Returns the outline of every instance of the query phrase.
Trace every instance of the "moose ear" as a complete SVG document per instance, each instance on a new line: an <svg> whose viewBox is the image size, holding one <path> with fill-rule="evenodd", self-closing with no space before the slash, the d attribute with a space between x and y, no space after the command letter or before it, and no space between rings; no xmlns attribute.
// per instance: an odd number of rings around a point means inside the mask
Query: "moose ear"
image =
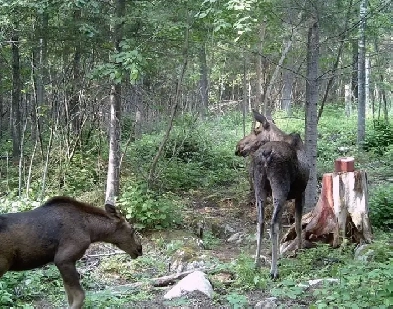
<svg viewBox="0 0 393 309"><path fill-rule="evenodd" d="M259 122L260 122L262 126L266 129L269 127L269 123L266 117L258 112L254 110L253 111L254 119Z"/></svg>
<svg viewBox="0 0 393 309"><path fill-rule="evenodd" d="M105 205L105 209L108 214L112 217L119 218L121 217L121 215L120 213L114 205L108 202Z"/></svg>

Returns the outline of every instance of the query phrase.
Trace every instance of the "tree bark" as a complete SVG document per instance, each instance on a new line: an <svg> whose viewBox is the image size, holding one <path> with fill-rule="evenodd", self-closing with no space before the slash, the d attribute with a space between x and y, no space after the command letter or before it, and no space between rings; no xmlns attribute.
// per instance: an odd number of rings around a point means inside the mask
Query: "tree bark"
<svg viewBox="0 0 393 309"><path fill-rule="evenodd" d="M114 203L119 194L120 184L120 160L121 156L120 152L121 132L120 128L121 106L121 84L114 81L111 87L110 96L110 119L109 142L109 159L107 179L106 190L106 202ZM116 0L115 3L115 13L116 23L113 30L113 40L116 54L121 51L120 43L122 36L122 32L123 24L122 19L124 16L126 7L125 0Z"/></svg>
<svg viewBox="0 0 393 309"><path fill-rule="evenodd" d="M358 52L358 114L357 137L357 142L359 149L362 149L365 138L365 122L366 100L366 45L365 47L366 39L365 33L366 27L366 20L367 0L362 0L360 4L360 20L359 29Z"/></svg>
<svg viewBox="0 0 393 309"><path fill-rule="evenodd" d="M318 92L318 88L319 84L318 75L319 47L319 27L317 18L313 18L312 23L309 28L308 34L307 55L307 70L306 93L306 109L305 126L306 130L305 135L305 144L306 152L310 166L310 174L305 193L305 204L304 206L306 210L312 209L315 205L317 198L317 171L316 167L317 151L317 114Z"/></svg>
<svg viewBox="0 0 393 309"><path fill-rule="evenodd" d="M21 91L20 68L19 38L18 30L18 26L14 24L14 32L11 39L12 51L12 104L11 102L12 110L12 129L11 127L13 148L12 157L16 162L19 158L20 154L21 134L21 116L20 109Z"/></svg>

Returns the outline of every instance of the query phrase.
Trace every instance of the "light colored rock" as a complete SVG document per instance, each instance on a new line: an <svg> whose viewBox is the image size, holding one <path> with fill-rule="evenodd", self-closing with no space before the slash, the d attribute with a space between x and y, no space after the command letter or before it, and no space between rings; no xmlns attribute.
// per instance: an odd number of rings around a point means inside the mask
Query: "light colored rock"
<svg viewBox="0 0 393 309"><path fill-rule="evenodd" d="M308 281L304 283L301 283L297 284L297 286L305 289L312 287L316 287L322 283L324 282L333 283L339 283L339 279L333 278L323 278L319 279L313 279Z"/></svg>
<svg viewBox="0 0 393 309"><path fill-rule="evenodd" d="M242 232L237 232L239 233L236 233L230 236L227 240L227 242L233 242L238 244L245 238L246 234Z"/></svg>
<svg viewBox="0 0 393 309"><path fill-rule="evenodd" d="M164 299L171 299L175 298L180 297L188 292L199 291L207 295L211 299L213 295L213 289L209 281L206 277L205 273L199 271L195 271L188 275L181 280L171 289L164 295Z"/></svg>
<svg viewBox="0 0 393 309"><path fill-rule="evenodd" d="M254 309L274 308L278 308L277 302L276 304L277 298L275 297L270 297L268 298L267 298L258 302L255 306Z"/></svg>
<svg viewBox="0 0 393 309"><path fill-rule="evenodd" d="M355 250L354 257L355 259L360 261L367 262L371 261L374 259L375 251L372 249L370 244L365 244L358 246Z"/></svg>

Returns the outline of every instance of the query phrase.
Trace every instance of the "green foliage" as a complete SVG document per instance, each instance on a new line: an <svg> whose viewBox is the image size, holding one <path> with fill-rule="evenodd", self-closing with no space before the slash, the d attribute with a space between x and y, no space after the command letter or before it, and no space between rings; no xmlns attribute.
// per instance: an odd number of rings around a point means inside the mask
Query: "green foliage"
<svg viewBox="0 0 393 309"><path fill-rule="evenodd" d="M387 150L390 145L393 145L393 126L382 121L374 121L374 125L372 129L367 131L366 139L364 145L364 149L367 151L373 152L378 155L383 155Z"/></svg>
<svg viewBox="0 0 393 309"><path fill-rule="evenodd" d="M372 189L370 193L369 205L370 213L370 218L372 225L377 228L388 229L393 229L393 184L379 186Z"/></svg>
<svg viewBox="0 0 393 309"><path fill-rule="evenodd" d="M247 307L248 303L247 297L243 295L235 293L231 293L226 296L226 299L231 306L231 308L238 309Z"/></svg>
<svg viewBox="0 0 393 309"><path fill-rule="evenodd" d="M314 299L314 304L311 308L336 308L343 307L360 308L378 306L382 308L388 308L393 300L392 295L393 263L393 245L387 245L390 240L388 234L379 234L372 246L374 253L374 261L366 262L353 260L353 246L348 246L333 250L329 245L321 245L315 248L302 251L295 259L280 259L280 274L283 280L276 282L271 291L272 295L282 298L300 299L308 295ZM317 287L306 289L301 285L310 279L321 279L324 278L338 278L340 283L331 283L327 282Z"/></svg>
<svg viewBox="0 0 393 309"><path fill-rule="evenodd" d="M177 225L181 223L180 204L176 200L175 196L169 193L158 195L148 188L146 183L139 181L129 182L124 186L122 195L119 199L118 203L124 212L127 219L134 219L136 222L135 226L138 228L149 229L154 229L169 228Z"/></svg>
<svg viewBox="0 0 393 309"><path fill-rule="evenodd" d="M24 272L8 272L1 278L0 287L0 306L6 306L11 304L16 305L26 305L24 303L49 296L52 303L59 301L59 296L64 300L64 290L62 281L58 270L55 266L51 265L43 268ZM48 296L48 290L52 292Z"/></svg>
<svg viewBox="0 0 393 309"><path fill-rule="evenodd" d="M164 149L163 157L159 163L155 177L155 189L175 192L203 188L225 184L231 179L236 179L238 172L237 168L242 159L234 156L234 149L237 141L240 137L233 122L239 122L239 117L232 114L228 117L217 118L213 116L207 121L203 122L190 115L186 115L176 120L169 139ZM131 166L139 166L141 174L147 174L150 163L157 151L161 138L160 134L155 133L151 135L144 135L141 139L130 145L130 156L132 161Z"/></svg>
<svg viewBox="0 0 393 309"><path fill-rule="evenodd" d="M241 253L232 267L235 269L236 275L234 286L242 290L248 290L257 288L258 289L265 289L267 285L267 275L265 271L256 271L254 261L249 255Z"/></svg>
<svg viewBox="0 0 393 309"><path fill-rule="evenodd" d="M0 213L17 212L23 211L27 211L35 208L39 206L41 203L37 201L26 197L24 196L18 196L11 194L9 196L1 197L0 200Z"/></svg>

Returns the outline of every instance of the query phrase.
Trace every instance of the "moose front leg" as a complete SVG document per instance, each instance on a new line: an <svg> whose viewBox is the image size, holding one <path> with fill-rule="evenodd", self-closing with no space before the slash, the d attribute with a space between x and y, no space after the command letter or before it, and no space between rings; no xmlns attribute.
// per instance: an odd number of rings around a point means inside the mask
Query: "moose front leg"
<svg viewBox="0 0 393 309"><path fill-rule="evenodd" d="M67 295L70 309L81 309L85 298L85 294L80 284L79 279L79 275L73 262L62 262L60 263L56 263L62 277L64 285Z"/></svg>

